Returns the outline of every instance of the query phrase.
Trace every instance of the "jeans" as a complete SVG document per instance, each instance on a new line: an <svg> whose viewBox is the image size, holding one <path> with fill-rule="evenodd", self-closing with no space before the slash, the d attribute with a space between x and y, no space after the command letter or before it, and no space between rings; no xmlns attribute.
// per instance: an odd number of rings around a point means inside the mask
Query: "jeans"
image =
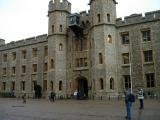
<svg viewBox="0 0 160 120"><path fill-rule="evenodd" d="M127 118L130 119L131 119L131 112L132 102L127 102L127 106L126 104L127 110Z"/></svg>
<svg viewBox="0 0 160 120"><path fill-rule="evenodd" d="M144 105L143 104L143 99L139 99L140 101L140 109L143 109Z"/></svg>

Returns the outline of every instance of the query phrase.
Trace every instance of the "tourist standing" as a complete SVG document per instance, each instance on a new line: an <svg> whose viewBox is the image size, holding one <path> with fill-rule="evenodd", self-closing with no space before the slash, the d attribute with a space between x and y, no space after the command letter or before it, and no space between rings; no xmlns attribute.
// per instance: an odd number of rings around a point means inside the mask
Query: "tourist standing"
<svg viewBox="0 0 160 120"><path fill-rule="evenodd" d="M143 89L140 89L138 93L138 97L140 104L140 105L139 109L143 109L144 107L143 99L144 99Z"/></svg>

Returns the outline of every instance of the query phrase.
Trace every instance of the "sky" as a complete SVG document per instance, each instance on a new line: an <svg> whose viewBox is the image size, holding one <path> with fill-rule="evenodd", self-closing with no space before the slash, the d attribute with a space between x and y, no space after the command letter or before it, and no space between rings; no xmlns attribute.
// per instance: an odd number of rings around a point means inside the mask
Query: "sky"
<svg viewBox="0 0 160 120"><path fill-rule="evenodd" d="M30 37L37 36L43 34L47 34L48 30L48 19L47 14L48 8L48 4L50 0L0 0L0 37L1 39L5 39L5 42L8 43L12 41L15 41L25 39ZM160 10L160 0L117 0L118 4L117 5L117 18L132 15L130 14L140 13L144 14L146 12L158 10ZM72 13L78 12L86 10L86 12L89 8L89 0L67 0L72 3Z"/></svg>

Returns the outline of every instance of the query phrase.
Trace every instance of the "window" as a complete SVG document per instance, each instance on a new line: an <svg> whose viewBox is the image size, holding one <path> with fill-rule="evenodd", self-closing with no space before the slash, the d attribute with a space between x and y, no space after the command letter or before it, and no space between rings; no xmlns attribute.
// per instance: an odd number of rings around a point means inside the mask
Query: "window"
<svg viewBox="0 0 160 120"><path fill-rule="evenodd" d="M79 59L77 57L76 62L76 67L80 67L79 63Z"/></svg>
<svg viewBox="0 0 160 120"><path fill-rule="evenodd" d="M48 64L46 63L44 63L44 72L47 72L48 68Z"/></svg>
<svg viewBox="0 0 160 120"><path fill-rule="evenodd" d="M123 53L122 56L123 60L123 64L129 64L130 60L129 62L129 53Z"/></svg>
<svg viewBox="0 0 160 120"><path fill-rule="evenodd" d="M15 60L16 58L16 52L13 52L12 55L12 60Z"/></svg>
<svg viewBox="0 0 160 120"><path fill-rule="evenodd" d="M32 92L37 84L37 81L32 81L31 88Z"/></svg>
<svg viewBox="0 0 160 120"><path fill-rule="evenodd" d="M125 89L131 88L131 86L130 75L124 75L124 83Z"/></svg>
<svg viewBox="0 0 160 120"><path fill-rule="evenodd" d="M5 68L3 68L3 75L6 75L7 73L7 69Z"/></svg>
<svg viewBox="0 0 160 120"><path fill-rule="evenodd" d="M14 80L11 84L11 89L12 91L15 90L15 84Z"/></svg>
<svg viewBox="0 0 160 120"><path fill-rule="evenodd" d="M44 48L44 56L48 56L48 47L46 45Z"/></svg>
<svg viewBox="0 0 160 120"><path fill-rule="evenodd" d="M147 75L146 73L146 78L147 88L151 88L155 87L155 78L154 73L148 73Z"/></svg>
<svg viewBox="0 0 160 120"><path fill-rule="evenodd" d="M51 64L50 68L53 69L55 67L54 64L54 60L52 58L51 61L50 66Z"/></svg>
<svg viewBox="0 0 160 120"><path fill-rule="evenodd" d="M87 62L87 58L84 58L84 66L87 67L88 66Z"/></svg>
<svg viewBox="0 0 160 120"><path fill-rule="evenodd" d="M25 81L21 81L21 91L25 91Z"/></svg>
<svg viewBox="0 0 160 120"><path fill-rule="evenodd" d="M108 43L112 43L112 39L111 35L108 35L107 41Z"/></svg>
<svg viewBox="0 0 160 120"><path fill-rule="evenodd" d="M60 25L59 31L62 32L62 25Z"/></svg>
<svg viewBox="0 0 160 120"><path fill-rule="evenodd" d="M102 53L99 53L99 64L103 64L103 60Z"/></svg>
<svg viewBox="0 0 160 120"><path fill-rule="evenodd" d="M43 80L43 90L44 92L47 91L47 80Z"/></svg>
<svg viewBox="0 0 160 120"><path fill-rule="evenodd" d="M33 72L37 72L37 64L33 64L32 66L33 68Z"/></svg>
<svg viewBox="0 0 160 120"><path fill-rule="evenodd" d="M114 90L114 79L112 77L110 80L110 89Z"/></svg>
<svg viewBox="0 0 160 120"><path fill-rule="evenodd" d="M50 81L50 90L53 90L53 81Z"/></svg>
<svg viewBox="0 0 160 120"><path fill-rule="evenodd" d="M60 43L59 46L59 51L62 51L63 47L62 43Z"/></svg>
<svg viewBox="0 0 160 120"><path fill-rule="evenodd" d="M110 14L107 14L107 21L110 22Z"/></svg>
<svg viewBox="0 0 160 120"><path fill-rule="evenodd" d="M80 58L80 67L83 67L83 58Z"/></svg>
<svg viewBox="0 0 160 120"><path fill-rule="evenodd" d="M101 20L100 18L100 14L99 15L98 13L97 18L99 24Z"/></svg>
<svg viewBox="0 0 160 120"><path fill-rule="evenodd" d="M33 48L32 51L32 57L37 57L37 50L38 52L37 48Z"/></svg>
<svg viewBox="0 0 160 120"><path fill-rule="evenodd" d="M12 74L14 75L16 71L16 68L14 67L12 67Z"/></svg>
<svg viewBox="0 0 160 120"><path fill-rule="evenodd" d="M27 50L26 52L26 50L22 50L22 58L25 59L26 59Z"/></svg>
<svg viewBox="0 0 160 120"><path fill-rule="evenodd" d="M52 35L54 32L54 25L52 25Z"/></svg>
<svg viewBox="0 0 160 120"><path fill-rule="evenodd" d="M24 64L22 67L22 73L26 73L26 66Z"/></svg>
<svg viewBox="0 0 160 120"><path fill-rule="evenodd" d="M147 50L149 51L144 51L144 62L152 62L153 61L152 50Z"/></svg>
<svg viewBox="0 0 160 120"><path fill-rule="evenodd" d="M6 62L7 62L7 54L3 54L3 61Z"/></svg>
<svg viewBox="0 0 160 120"><path fill-rule="evenodd" d="M2 90L5 91L6 89L6 82L4 82L2 83L3 87L2 85Z"/></svg>
<svg viewBox="0 0 160 120"><path fill-rule="evenodd" d="M151 41L150 30L145 30L143 31L142 32L142 38L144 42L149 41Z"/></svg>
<svg viewBox="0 0 160 120"><path fill-rule="evenodd" d="M121 34L122 44L129 44L129 33L123 33Z"/></svg>
<svg viewBox="0 0 160 120"><path fill-rule="evenodd" d="M104 85L102 77L100 80L100 89L103 90L104 89Z"/></svg>
<svg viewBox="0 0 160 120"><path fill-rule="evenodd" d="M62 88L62 81L59 81L59 89L61 92Z"/></svg>

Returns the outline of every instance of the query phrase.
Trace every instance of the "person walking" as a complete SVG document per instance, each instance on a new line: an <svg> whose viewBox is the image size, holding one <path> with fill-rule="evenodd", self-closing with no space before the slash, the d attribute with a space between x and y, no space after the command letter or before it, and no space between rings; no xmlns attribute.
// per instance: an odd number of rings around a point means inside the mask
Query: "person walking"
<svg viewBox="0 0 160 120"><path fill-rule="evenodd" d="M125 101L127 114L126 118L125 116L126 120L131 120L131 111L132 103L135 102L135 97L133 93L132 94L130 89L128 89L125 93Z"/></svg>
<svg viewBox="0 0 160 120"><path fill-rule="evenodd" d="M140 104L140 105L139 109L141 109L139 110L144 109L144 104L143 100L144 98L143 89L140 89L138 93L138 97Z"/></svg>

